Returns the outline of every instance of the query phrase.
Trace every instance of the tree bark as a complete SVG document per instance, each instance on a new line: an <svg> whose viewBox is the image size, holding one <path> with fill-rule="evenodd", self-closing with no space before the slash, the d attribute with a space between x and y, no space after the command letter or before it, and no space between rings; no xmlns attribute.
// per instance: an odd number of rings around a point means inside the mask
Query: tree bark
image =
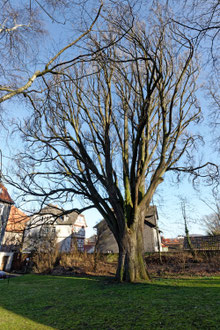
<svg viewBox="0 0 220 330"><path fill-rule="evenodd" d="M119 247L119 251L118 264L116 275L116 279L121 282L125 281L128 282L149 281L150 279L147 272L143 254L143 230L141 224L137 224L134 229L126 228L124 233L119 243L118 242Z"/></svg>

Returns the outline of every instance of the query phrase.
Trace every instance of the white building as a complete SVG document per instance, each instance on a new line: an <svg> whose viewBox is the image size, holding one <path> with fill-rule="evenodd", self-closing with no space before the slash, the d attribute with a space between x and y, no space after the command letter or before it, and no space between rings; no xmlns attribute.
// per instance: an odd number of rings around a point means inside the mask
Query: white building
<svg viewBox="0 0 220 330"><path fill-rule="evenodd" d="M56 237L56 242L59 246L60 252L70 252L76 248L81 251L84 251L85 231L86 226L87 228L86 221L84 215L73 212L64 215L65 212L57 207L52 205L48 205L48 206L44 208L37 214L31 217L27 223L24 235L24 240L22 253L31 252L36 249L36 245L45 240L48 245L48 253L50 246L49 239L53 239L53 237Z"/></svg>

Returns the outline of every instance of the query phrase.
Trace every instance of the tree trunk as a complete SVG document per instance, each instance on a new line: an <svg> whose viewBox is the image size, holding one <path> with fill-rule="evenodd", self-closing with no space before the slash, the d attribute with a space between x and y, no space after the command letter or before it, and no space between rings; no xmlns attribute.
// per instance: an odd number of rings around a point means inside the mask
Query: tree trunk
<svg viewBox="0 0 220 330"><path fill-rule="evenodd" d="M116 274L116 279L121 282L123 281L130 282L137 282L143 280L148 281L150 280L147 272L146 267L144 260L143 253L143 233L142 226L140 225L134 229L127 228L120 242L118 243L119 247L119 251L118 266Z"/></svg>

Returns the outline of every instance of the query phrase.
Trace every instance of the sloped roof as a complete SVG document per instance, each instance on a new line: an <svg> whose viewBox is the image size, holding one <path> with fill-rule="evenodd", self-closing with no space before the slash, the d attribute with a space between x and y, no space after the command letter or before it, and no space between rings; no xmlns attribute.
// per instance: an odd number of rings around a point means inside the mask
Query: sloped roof
<svg viewBox="0 0 220 330"><path fill-rule="evenodd" d="M57 206L50 204L49 204L41 210L38 214L41 215L48 215L55 216L57 217L56 222L56 224L61 225L73 225L76 221L79 215L79 213L75 211L72 212L64 216L65 211Z"/></svg>
<svg viewBox="0 0 220 330"><path fill-rule="evenodd" d="M14 202L11 198L7 190L3 184L1 182L0 184L0 201L6 203L10 204L14 204Z"/></svg>
<svg viewBox="0 0 220 330"><path fill-rule="evenodd" d="M66 216L65 217L63 221L61 218L58 218L56 223L60 225L73 225L76 221L79 215L77 212L74 211L70 213Z"/></svg>
<svg viewBox="0 0 220 330"><path fill-rule="evenodd" d="M44 207L44 208L40 210L38 214L39 214L43 215L41 214L54 215L61 215L63 212L63 210L62 210L57 206L50 204L48 204L48 205Z"/></svg>
<svg viewBox="0 0 220 330"><path fill-rule="evenodd" d="M28 227L32 228L44 225L50 225L54 223L56 219L57 218L63 214L63 210L59 209L58 206L57 206L50 204L43 208L38 212L34 213L30 218L30 219L27 223Z"/></svg>
<svg viewBox="0 0 220 330"><path fill-rule="evenodd" d="M93 228L100 230L107 226L107 224L105 220L106 219L102 219L101 221L96 224Z"/></svg>
<svg viewBox="0 0 220 330"><path fill-rule="evenodd" d="M154 205L150 206L149 206L146 213L145 218L145 224L151 227L156 227L157 225L158 215L157 211L157 207Z"/></svg>
<svg viewBox="0 0 220 330"><path fill-rule="evenodd" d="M13 205L12 205L9 216L6 228L6 231L11 232L21 232L25 229L25 225L29 218L26 214L19 209Z"/></svg>

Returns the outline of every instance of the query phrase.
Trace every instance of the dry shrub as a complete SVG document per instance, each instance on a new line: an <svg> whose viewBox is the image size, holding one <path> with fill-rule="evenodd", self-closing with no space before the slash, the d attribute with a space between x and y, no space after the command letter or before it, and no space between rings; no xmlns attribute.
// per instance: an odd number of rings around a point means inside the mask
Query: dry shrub
<svg viewBox="0 0 220 330"><path fill-rule="evenodd" d="M43 240L37 242L35 246L35 252L32 258L33 267L32 268L33 272L46 274L51 273L56 275L67 274L86 274L107 275L114 274L116 270L116 265L112 262L107 261L108 256L103 255L97 252L93 254L84 253L77 250L76 246L73 251L69 253L60 253L58 247L56 243L56 237L48 237Z"/></svg>
<svg viewBox="0 0 220 330"><path fill-rule="evenodd" d="M81 253L78 251L74 251L70 253L62 253L61 256L60 260L59 265L65 269L72 269L76 268L77 269L82 263L84 258L83 253Z"/></svg>
<svg viewBox="0 0 220 330"><path fill-rule="evenodd" d="M115 265L106 261L106 256L103 255L98 253L90 254L89 254L85 252L83 253L78 251L74 251L74 252L62 254L60 260L59 265L62 267L63 271L69 271L75 273L93 274L102 275L108 275L114 273L115 273Z"/></svg>
<svg viewBox="0 0 220 330"><path fill-rule="evenodd" d="M59 247L57 244L57 238L55 234L54 233L50 233L37 241L34 247L34 253L32 258L33 268L32 267L33 272L38 273L42 273L46 274L51 273L54 268L59 262L60 256Z"/></svg>
<svg viewBox="0 0 220 330"><path fill-rule="evenodd" d="M33 269L34 272L37 273L42 273L47 274L51 273L54 268L59 261L59 252L58 250L54 250L53 253L35 253L32 260L34 264Z"/></svg>

